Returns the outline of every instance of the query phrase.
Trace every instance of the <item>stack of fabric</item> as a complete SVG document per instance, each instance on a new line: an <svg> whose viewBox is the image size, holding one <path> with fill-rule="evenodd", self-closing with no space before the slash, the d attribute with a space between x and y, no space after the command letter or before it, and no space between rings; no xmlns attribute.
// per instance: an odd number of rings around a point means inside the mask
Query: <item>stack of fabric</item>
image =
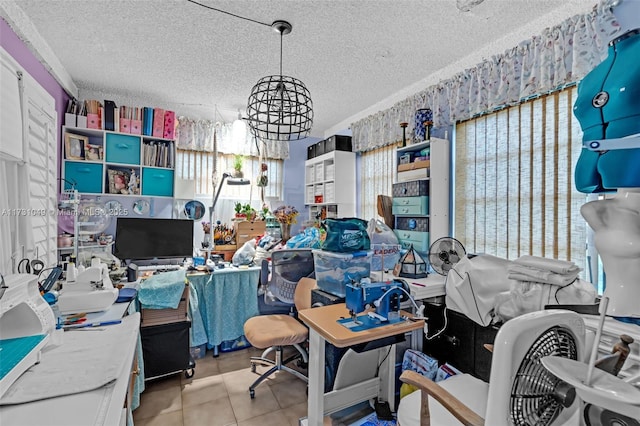
<svg viewBox="0 0 640 426"><path fill-rule="evenodd" d="M593 304L596 296L595 288L591 284L581 280L578 276L581 270L578 266L571 262L534 256L522 256L509 264L508 271L508 279L512 282L510 291L499 294L496 298L494 314L497 319L503 322L520 315L542 309L547 305L566 304Z"/></svg>

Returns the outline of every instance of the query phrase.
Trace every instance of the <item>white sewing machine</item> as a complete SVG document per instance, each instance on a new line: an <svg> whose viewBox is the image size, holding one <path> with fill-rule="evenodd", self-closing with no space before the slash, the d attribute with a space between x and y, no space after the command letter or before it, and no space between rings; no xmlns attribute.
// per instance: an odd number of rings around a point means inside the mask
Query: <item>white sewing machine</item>
<svg viewBox="0 0 640 426"><path fill-rule="evenodd" d="M0 303L0 352L2 356L2 365L0 365L0 397L23 372L39 361L41 349L45 347L56 326L56 320L52 309L41 296L38 287L37 276L30 274L14 274L3 278Z"/></svg>
<svg viewBox="0 0 640 426"><path fill-rule="evenodd" d="M61 314L84 312L95 312L107 310L116 300L118 296L118 289L114 288L106 264L97 263L77 274L75 281L71 281L67 280L62 287L57 304Z"/></svg>

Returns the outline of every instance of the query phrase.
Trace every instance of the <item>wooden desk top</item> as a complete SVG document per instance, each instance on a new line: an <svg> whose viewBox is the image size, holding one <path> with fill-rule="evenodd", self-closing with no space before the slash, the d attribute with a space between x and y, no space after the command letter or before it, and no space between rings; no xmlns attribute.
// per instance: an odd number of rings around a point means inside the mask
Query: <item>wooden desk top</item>
<svg viewBox="0 0 640 426"><path fill-rule="evenodd" d="M396 335L423 328L424 321L404 321L390 325L378 327L366 330L353 332L336 321L339 319L349 317L349 313L344 303L307 309L299 311L298 316L303 322L316 331L326 340L337 347L346 347L382 338Z"/></svg>

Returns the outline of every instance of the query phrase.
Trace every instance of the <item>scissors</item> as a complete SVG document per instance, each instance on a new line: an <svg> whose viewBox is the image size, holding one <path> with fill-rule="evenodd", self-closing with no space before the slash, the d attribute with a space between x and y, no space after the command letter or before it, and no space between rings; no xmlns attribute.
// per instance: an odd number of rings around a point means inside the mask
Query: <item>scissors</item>
<svg viewBox="0 0 640 426"><path fill-rule="evenodd" d="M39 275L44 268L44 263L37 258L37 247L36 250L36 258L32 260L24 256L24 253L22 259L18 262L17 269L18 273L23 273Z"/></svg>

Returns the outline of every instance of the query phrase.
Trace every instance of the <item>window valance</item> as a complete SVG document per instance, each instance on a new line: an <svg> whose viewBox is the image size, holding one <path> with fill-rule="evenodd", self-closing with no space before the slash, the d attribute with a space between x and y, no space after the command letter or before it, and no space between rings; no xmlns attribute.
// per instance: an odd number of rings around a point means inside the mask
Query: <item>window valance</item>
<svg viewBox="0 0 640 426"><path fill-rule="evenodd" d="M606 43L619 29L611 10L612 0L601 0L590 13L574 16L513 48L491 58L450 78L416 93L387 109L371 115L352 124L354 151L361 152L392 144L402 139L402 130L399 125L402 120L412 123L416 109L431 108L434 113L434 127L444 127L486 111L513 104L532 95L545 93L569 83L576 82L603 60L606 55Z"/></svg>

